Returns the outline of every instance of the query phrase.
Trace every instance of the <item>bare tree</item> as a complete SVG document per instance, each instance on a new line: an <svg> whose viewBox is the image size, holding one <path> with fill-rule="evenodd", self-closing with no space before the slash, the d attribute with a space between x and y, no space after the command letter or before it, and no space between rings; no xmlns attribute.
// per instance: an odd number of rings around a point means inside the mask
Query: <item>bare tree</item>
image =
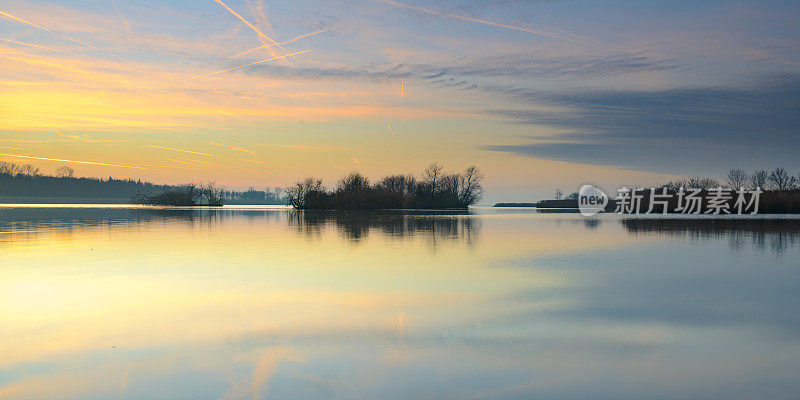
<svg viewBox="0 0 800 400"><path fill-rule="evenodd" d="M220 188L216 186L214 182L212 182L205 185L199 185L197 189L197 196L202 200L204 199L208 205L215 206L219 206L223 205L224 201L224 188Z"/></svg>
<svg viewBox="0 0 800 400"><path fill-rule="evenodd" d="M726 179L728 184L730 188L735 189L742 189L747 182L749 177L746 171L739 169L735 168L729 170Z"/></svg>
<svg viewBox="0 0 800 400"><path fill-rule="evenodd" d="M442 173L443 169L437 162L433 162L424 172L424 178L427 183L431 185L431 193L436 192L437 188L438 180Z"/></svg>
<svg viewBox="0 0 800 400"><path fill-rule="evenodd" d="M30 164L26 164L22 166L23 170L23 174L28 176L33 177L41 175L40 170L38 167L34 167L34 166Z"/></svg>
<svg viewBox="0 0 800 400"><path fill-rule="evenodd" d="M767 180L769 175L766 170L755 170L750 176L750 183L753 188L766 188Z"/></svg>
<svg viewBox="0 0 800 400"><path fill-rule="evenodd" d="M40 169L30 164L26 164L22 165L8 162L0 162L0 174L5 174L13 176L20 176L18 175L34 177L40 175Z"/></svg>
<svg viewBox="0 0 800 400"><path fill-rule="evenodd" d="M563 192L559 189L557 188L555 191L554 195L554 199L557 200L562 200L564 196Z"/></svg>
<svg viewBox="0 0 800 400"><path fill-rule="evenodd" d="M474 165L467 168L461 177L461 189L459 196L460 201L468 205L474 204L482 199L483 193L482 180L484 177L480 170Z"/></svg>
<svg viewBox="0 0 800 400"><path fill-rule="evenodd" d="M55 170L56 177L63 178L73 178L74 176L75 170L68 166L64 165L59 167Z"/></svg>
<svg viewBox="0 0 800 400"><path fill-rule="evenodd" d="M776 167L769 175L768 180L773 186L776 190L789 190L794 188L797 182L796 178L792 176L782 167Z"/></svg>
<svg viewBox="0 0 800 400"><path fill-rule="evenodd" d="M706 190L720 186L717 180L711 178L697 177L690 177L684 181L685 187L688 188L702 189Z"/></svg>
<svg viewBox="0 0 800 400"><path fill-rule="evenodd" d="M20 166L17 164L9 162L0 162L0 174L2 174L14 176L18 175L21 171Z"/></svg>
<svg viewBox="0 0 800 400"><path fill-rule="evenodd" d="M293 206L299 208L303 208L309 193L322 190L322 180L309 177L301 181L296 182L295 185L285 190L288 203Z"/></svg>

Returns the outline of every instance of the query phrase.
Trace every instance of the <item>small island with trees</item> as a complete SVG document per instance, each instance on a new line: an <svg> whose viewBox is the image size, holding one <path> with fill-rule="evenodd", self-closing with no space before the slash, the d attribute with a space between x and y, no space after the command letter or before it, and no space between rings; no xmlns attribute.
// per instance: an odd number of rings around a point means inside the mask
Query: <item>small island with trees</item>
<svg viewBox="0 0 800 400"><path fill-rule="evenodd" d="M681 188L688 189L700 189L699 195L703 198L707 198L715 189L720 188L734 191L738 189L761 190L759 213L770 214L800 214L800 174L794 176L783 167L779 166L771 170L757 170L749 172L738 168L730 169L725 177L724 181L706 177L691 177L670 181L654 188L666 190L667 194L676 195ZM560 189L556 189L552 199L541 200L537 202L519 203L497 203L493 207L531 207L556 210L560 209L573 210L578 209L578 192L565 195ZM606 212L613 212L616 207L613 197L615 193L607 193L611 198L606 208ZM675 204L674 198L667 209L669 213L674 212ZM643 206L649 206L649 200L646 196L643 200ZM634 185L628 185L628 189L637 187ZM728 203L734 203L732 198Z"/></svg>
<svg viewBox="0 0 800 400"><path fill-rule="evenodd" d="M438 163L433 163L423 173L422 178L417 178L412 175L391 175L372 183L364 176L357 172L353 172L339 180L335 188L331 190L324 187L321 179L309 178L299 181L286 191L289 204L298 209L311 210L352 210L375 209L462 209L474 204L482 198L483 190L482 183L483 175L477 167L472 166L459 173L446 173Z"/></svg>
<svg viewBox="0 0 800 400"><path fill-rule="evenodd" d="M464 209L480 200L483 194L482 180L483 176L478 167L472 166L461 172L448 173L437 163L430 164L420 179L412 175L390 175L373 183L361 173L354 172L339 180L335 188L331 190L324 187L321 179L307 178L286 189L280 188L260 190L232 191L219 187L212 183L204 184L162 185L130 179L76 177L73 169L67 166L58 167L53 175L47 175L34 165L0 162L0 203L96 203L115 204L128 203L137 205L189 207L198 206L221 206L225 204L260 204L291 205L298 209L332 210L381 209Z"/></svg>

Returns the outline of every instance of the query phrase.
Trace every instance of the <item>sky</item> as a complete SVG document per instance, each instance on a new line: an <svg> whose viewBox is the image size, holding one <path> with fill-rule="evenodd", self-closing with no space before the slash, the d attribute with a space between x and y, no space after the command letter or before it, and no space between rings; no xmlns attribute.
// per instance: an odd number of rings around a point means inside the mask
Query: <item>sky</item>
<svg viewBox="0 0 800 400"><path fill-rule="evenodd" d="M766 169L780 165L800 174L800 3L793 1L711 1L445 0L439 1L395 0L136 0L27 1L2 0L0 12L0 161L34 163L47 173L68 164L81 176L133 177L161 183L213 182L231 188L286 186L305 176L317 176L332 186L338 177L355 169L374 179L390 173L419 173L433 160L454 171L475 164L485 173L486 204L498 201L531 201L551 195L557 186L568 193L589 182L612 191L623 185L655 185L680 175L723 176L729 168Z"/></svg>

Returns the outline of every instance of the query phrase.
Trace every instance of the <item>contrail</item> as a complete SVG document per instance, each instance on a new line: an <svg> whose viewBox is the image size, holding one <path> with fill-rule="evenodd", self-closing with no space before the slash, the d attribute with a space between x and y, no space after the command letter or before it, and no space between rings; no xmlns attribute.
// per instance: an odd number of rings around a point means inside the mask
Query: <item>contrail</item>
<svg viewBox="0 0 800 400"><path fill-rule="evenodd" d="M128 165L123 165L104 163L97 162L81 161L62 159L30 156L10 154L0 153L0 156L3 156L19 158L40 160L51 161L56 161L61 162L83 164L94 165L107 166L128 168L141 169L149 169L144 167Z"/></svg>
<svg viewBox="0 0 800 400"><path fill-rule="evenodd" d="M192 77L182 80L175 82L180 83L195 79L209 76L221 73L226 72L245 67L261 63L270 61L284 58L295 55L305 53L311 50L305 50L303 51L297 52L274 57L269 59L259 61L250 63L227 69L213 72Z"/></svg>
<svg viewBox="0 0 800 400"><path fill-rule="evenodd" d="M396 136L395 135L389 123L387 123L387 126L389 130L392 135L392 136Z"/></svg>
<svg viewBox="0 0 800 400"><path fill-rule="evenodd" d="M308 146L299 145L287 144L277 144L261 143L261 145L268 146L276 147L280 147L299 148L304 149L311 148Z"/></svg>
<svg viewBox="0 0 800 400"><path fill-rule="evenodd" d="M282 45L292 43L298 40L319 34L330 30L326 28L318 31L303 35L297 37L287 41L278 43L278 45ZM228 58L235 58L249 53L263 48L269 48L276 45L274 44L267 44L260 46L256 47L237 54Z"/></svg>
<svg viewBox="0 0 800 400"><path fill-rule="evenodd" d="M93 45L80 41L58 33L53 31L49 29L35 24L26 20L19 18L0 10L0 14L17 21L37 28L43 30L63 39L71 41L82 45L91 48L104 52L117 58L126 61L131 62L115 54L103 49L101 49Z"/></svg>
<svg viewBox="0 0 800 400"><path fill-rule="evenodd" d="M181 152L194 154L207 156L216 157L215 155L211 154L192 151L181 149L172 148L164 147L153 145L148 145L148 147L161 149Z"/></svg>
<svg viewBox="0 0 800 400"><path fill-rule="evenodd" d="M223 144L212 142L206 142L209 144L217 146L229 148L234 151L244 152L253 154L255 153L254 151L239 147L230 145Z"/></svg>
<svg viewBox="0 0 800 400"><path fill-rule="evenodd" d="M404 100L404 81L401 81L401 94L400 98L401 100L401 104L403 104Z"/></svg>
<svg viewBox="0 0 800 400"><path fill-rule="evenodd" d="M39 45L21 42L9 39L4 38L0 38L0 40L6 41L7 42L16 44L26 46L43 49L52 51L56 52L60 52L61 51L55 49Z"/></svg>
<svg viewBox="0 0 800 400"><path fill-rule="evenodd" d="M267 40L273 44L278 46L279 49L286 51L278 43L268 36L262 32L255 26L248 21L235 11L228 6L221 0L213 0L221 5L240 20L254 31L261 37Z"/></svg>
<svg viewBox="0 0 800 400"><path fill-rule="evenodd" d="M264 165L268 165L268 163L261 161L252 160L246 159L240 159L238 160L254 163Z"/></svg>
<svg viewBox="0 0 800 400"><path fill-rule="evenodd" d="M122 22L124 26L127 33L131 34L130 24L128 21L122 14L119 10L116 4L116 0L111 0L111 3L114 10L117 15Z"/></svg>
<svg viewBox="0 0 800 400"><path fill-rule="evenodd" d="M188 162L186 162L174 159L168 158L164 158L164 159L169 161L178 163L188 165L195 165L195 164Z"/></svg>
<svg viewBox="0 0 800 400"><path fill-rule="evenodd" d="M362 165L361 161L360 161L356 158L355 157L351 157L354 162L358 165Z"/></svg>
<svg viewBox="0 0 800 400"><path fill-rule="evenodd" d="M191 160L187 161L190 163L194 163L196 166L197 163L215 166L226 167L224 164L214 163L197 160ZM181 161L169 159L171 160L180 162Z"/></svg>
<svg viewBox="0 0 800 400"><path fill-rule="evenodd" d="M377 0L393 6L394 6L408 9L439 16L458 19L466 21L478 23L514 30L525 32L544 37L555 38L569 41L577 43L586 44L585 42L563 35L542 31L538 31L506 24L498 23L486 20L464 16L456 14L452 14L416 6L401 3L391 0Z"/></svg>

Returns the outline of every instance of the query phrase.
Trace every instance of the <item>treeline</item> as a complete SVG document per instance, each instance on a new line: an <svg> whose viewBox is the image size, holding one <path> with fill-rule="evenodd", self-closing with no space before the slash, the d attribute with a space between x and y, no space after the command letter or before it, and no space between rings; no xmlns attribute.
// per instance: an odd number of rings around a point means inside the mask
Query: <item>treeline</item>
<svg viewBox="0 0 800 400"><path fill-rule="evenodd" d="M736 168L730 169L722 182L716 179L701 177L693 177L671 181L661 185L669 190L677 190L681 187L688 188L704 189L706 190L719 187L725 187L733 189L741 189L739 188L752 189L759 188L763 190L780 191L788 191L796 189L800 189L800 174L794 176L788 172L785 168L779 166L772 170L755 170L749 172L745 170Z"/></svg>
<svg viewBox="0 0 800 400"><path fill-rule="evenodd" d="M748 171L736 168L730 169L723 181L712 178L696 176L669 181L655 187L660 188L664 187L670 192L677 192L680 188L709 190L720 187L734 189L745 189L752 190L758 188L764 191L792 191L800 188L800 172L795 177L784 168L779 166L771 170L760 170ZM566 195L559 189L555 189L553 200L578 200L578 192ZM542 200L546 202L552 202L552 200ZM634 188L635 184L627 187Z"/></svg>
<svg viewBox="0 0 800 400"><path fill-rule="evenodd" d="M697 176L669 181L655 187L660 194L666 188L666 193L674 196L668 203L667 209L669 213L675 213L678 206L677 197L680 190L699 189L697 196L703 201L699 206L699 213L709 212L708 199L718 193L715 189L720 188L730 191L732 195L730 199L724 203L727 209L734 210L737 198L736 191L741 189L750 190L761 189L758 207L759 213L772 214L786 213L791 214L800 214L800 174L794 176L784 168L779 166L771 170L763 170L747 171L735 168L729 170L724 180ZM540 208L578 208L578 192L566 196L557 188L552 200L540 200L536 206ZM650 198L649 191L645 190L641 203L644 210L649 210ZM616 202L613 198L618 197L618 193L607 193L611 199L605 211L614 211ZM653 211L658 213L663 211L662 205L656 205ZM630 190L636 189L636 185L626 186Z"/></svg>
<svg viewBox="0 0 800 400"><path fill-rule="evenodd" d="M195 206L199 205L214 206L220 206L224 205L223 191L213 184L201 185L188 184L179 187L170 189L155 193L139 193L131 198L130 202L134 204L156 206Z"/></svg>
<svg viewBox="0 0 800 400"><path fill-rule="evenodd" d="M245 191L237 191L223 190L221 195L226 204L270 204L274 205L279 204L283 205L287 204L287 200L285 196L282 188L277 187L273 189L267 188L264 190L258 190L252 187Z"/></svg>
<svg viewBox="0 0 800 400"><path fill-rule="evenodd" d="M434 209L465 208L481 200L483 192L482 182L483 176L477 167L472 166L459 173L446 173L438 163L433 163L424 172L422 178L418 179L412 175L393 175L382 178L374 184L358 172L354 172L339 180L335 188L331 190L324 187L320 179L310 178L300 181L286 191L289 204L299 209Z"/></svg>
<svg viewBox="0 0 800 400"><path fill-rule="evenodd" d="M0 162L0 195L4 196L27 197L63 197L86 198L94 197L127 199L138 193L147 193L168 190L172 187L168 185L157 185L139 180L125 179L75 177L72 169L68 167L58 167L55 176L45 175L41 173L40 169L29 164L18 164L7 162Z"/></svg>
<svg viewBox="0 0 800 400"><path fill-rule="evenodd" d="M195 196L196 190L201 190L200 185L160 185L140 180L107 178L75 177L75 171L66 165L57 168L54 175L43 174L40 169L30 164L19 164L8 162L0 162L0 196L20 198L66 198L85 199L89 198L106 199L114 199L121 202L126 202L130 199L140 201L146 196L156 196L172 193L176 196L173 200L180 203L185 203L186 197L194 197L196 201L206 202ZM217 196L224 202L230 204L287 204L281 188L259 190L251 188L245 191L231 191L214 187Z"/></svg>

